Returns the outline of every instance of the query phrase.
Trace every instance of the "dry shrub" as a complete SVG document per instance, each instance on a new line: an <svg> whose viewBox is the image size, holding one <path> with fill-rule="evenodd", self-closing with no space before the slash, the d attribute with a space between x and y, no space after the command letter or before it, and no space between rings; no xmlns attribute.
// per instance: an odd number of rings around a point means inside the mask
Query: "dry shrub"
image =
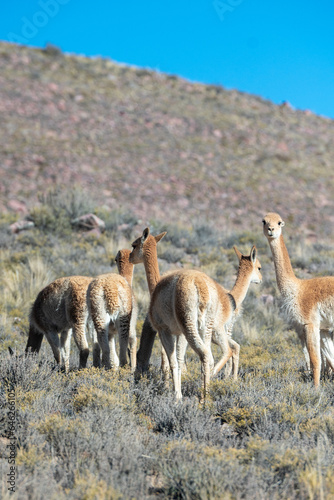
<svg viewBox="0 0 334 500"><path fill-rule="evenodd" d="M54 279L54 274L50 268L39 255L26 258L26 262L22 262L10 269L5 270L2 279L2 289L0 293L0 302L9 310L14 308L20 310L22 314L28 314L32 302L36 297L39 291Z"/></svg>

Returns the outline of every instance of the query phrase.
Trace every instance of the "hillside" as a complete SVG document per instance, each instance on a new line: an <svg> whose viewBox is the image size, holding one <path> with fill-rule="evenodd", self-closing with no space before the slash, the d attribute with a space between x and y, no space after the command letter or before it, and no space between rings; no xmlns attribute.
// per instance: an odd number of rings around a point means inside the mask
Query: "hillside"
<svg viewBox="0 0 334 500"><path fill-rule="evenodd" d="M0 211L35 206L39 194L56 185L78 185L100 204L112 208L129 209L145 223L153 218L170 222L192 223L199 219L213 220L218 227L256 229L266 211L278 211L299 230L307 229L307 233L318 237L333 234L334 210L334 122L307 112L294 110L287 106L277 106L258 97L216 86L191 83L174 76L117 64L108 59L66 55L52 48L41 50L0 43L0 110L2 118L0 125Z"/></svg>
<svg viewBox="0 0 334 500"><path fill-rule="evenodd" d="M61 500L174 499L194 500L241 499L301 500L334 498L334 373L324 369L319 390L315 389L297 336L282 314L271 253L260 222L268 210L278 210L287 222L284 229L293 268L299 278L334 275L333 121L223 88L190 83L175 77L118 65L109 60L64 55L54 49L34 50L0 43L0 177L0 468L3 472L0 487L3 500L56 498ZM238 262L232 247L249 252L253 244L257 246L263 282L250 285L241 315L233 329L233 339L240 344L239 379L225 378L223 371L211 381L206 402L202 402L201 369L198 357L189 347L186 354L187 371L182 374L183 403L175 404L171 380L164 381L160 372L160 342L156 339L147 376L135 378L127 365L117 372L92 367L92 352L86 369L78 370L79 352L72 340L69 375L58 369L46 338L38 356L21 356L26 346L31 306L40 290L57 277L75 275L95 276L116 270L115 255L120 248L128 248L148 224L153 235L168 230L158 247L158 263L161 274L178 268L198 268L230 290L234 284ZM145 268L140 264L135 266L133 288L138 304L137 338L138 344L149 301ZM105 232L87 231L73 224L73 219L89 211L104 220ZM10 223L27 216L34 221L29 230L16 233L8 231ZM213 345L214 360L223 354Z"/></svg>

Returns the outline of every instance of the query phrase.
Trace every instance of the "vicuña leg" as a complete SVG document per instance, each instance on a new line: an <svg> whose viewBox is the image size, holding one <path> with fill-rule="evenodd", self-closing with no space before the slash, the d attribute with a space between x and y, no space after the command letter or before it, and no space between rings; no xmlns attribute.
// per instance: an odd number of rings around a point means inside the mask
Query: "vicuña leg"
<svg viewBox="0 0 334 500"><path fill-rule="evenodd" d="M236 380L238 375L239 358L240 350L240 346L237 342L230 338L229 339L229 346L232 351L232 358L229 359L227 363L228 366L226 367L225 374L226 377L230 376L232 367L233 365L233 379Z"/></svg>
<svg viewBox="0 0 334 500"><path fill-rule="evenodd" d="M159 332L160 339L165 351L168 358L170 368L172 373L173 387L174 392L175 396L178 401L182 399L181 386L179 382L178 371L178 363L176 353L176 337L166 330L166 331L163 330Z"/></svg>
<svg viewBox="0 0 334 500"><path fill-rule="evenodd" d="M80 361L79 364L79 368L86 368L88 356L89 356L89 348L87 340L85 333L85 326L86 328L85 322L84 324L76 325L73 328L73 336L76 344L79 350L79 357Z"/></svg>
<svg viewBox="0 0 334 500"><path fill-rule="evenodd" d="M205 400L207 394L210 380L210 374L212 367L212 361L213 359L211 349L211 332L207 332L204 338L204 342L195 329L190 325L186 327L186 337L190 346L196 353L199 357L202 365L201 367L202 371L202 377L203 395Z"/></svg>
<svg viewBox="0 0 334 500"><path fill-rule="evenodd" d="M225 365L228 361L233 355L233 351L230 346L229 344L232 339L229 339L224 331L220 332L215 332L214 340L215 338L215 343L218 344L222 351L223 355L221 358L214 367L213 371L213 375L216 375Z"/></svg>
<svg viewBox="0 0 334 500"><path fill-rule="evenodd" d="M94 326L93 322L89 319L87 323L87 328L93 347L93 366L96 367L101 367L101 350L100 346L98 342L97 335Z"/></svg>
<svg viewBox="0 0 334 500"><path fill-rule="evenodd" d="M295 326L295 330L299 338L302 345L302 348L306 363L307 369L309 371L311 371L311 365L310 358L307 345L306 342L306 333L305 329L306 328L301 325L297 324L293 326Z"/></svg>
<svg viewBox="0 0 334 500"><path fill-rule="evenodd" d="M120 362L117 354L116 345L116 340L117 330L115 324L110 321L109 325L108 334L109 347L110 359L110 368L116 371L118 370ZM126 360L126 355L125 358Z"/></svg>
<svg viewBox="0 0 334 500"><path fill-rule="evenodd" d="M334 359L333 336L333 332L329 330L321 329L321 348L322 358L323 356L322 362L327 370L330 369L334 372Z"/></svg>
<svg viewBox="0 0 334 500"><path fill-rule="evenodd" d="M163 376L163 378L166 382L168 380L169 370L169 363L167 354L162 344L161 347L161 368Z"/></svg>
<svg viewBox="0 0 334 500"><path fill-rule="evenodd" d="M177 337L177 341L176 350L177 352L178 370L179 385L181 388L181 376L184 371L185 352L186 352L187 347L188 343L185 336L181 334Z"/></svg>
<svg viewBox="0 0 334 500"><path fill-rule="evenodd" d="M109 330L109 324L107 321L107 323L103 325L100 323L97 328L97 336L99 345L102 352L102 366L107 369L111 368L110 354L110 350L108 334Z"/></svg>
<svg viewBox="0 0 334 500"><path fill-rule="evenodd" d="M61 362L60 346L58 332L54 331L49 331L45 333L45 335L50 345L54 355L56 361L59 366Z"/></svg>
<svg viewBox="0 0 334 500"><path fill-rule="evenodd" d="M131 316L129 315L130 316L125 316L119 319L119 324L118 328L119 334L120 358L119 356L120 362L120 366L122 367L126 365L127 363L127 350L129 342L129 336L130 324Z"/></svg>
<svg viewBox="0 0 334 500"><path fill-rule="evenodd" d="M306 344L309 354L311 367L313 374L314 383L315 387L318 387L320 382L321 358L320 349L320 330L318 324L317 326L311 323L305 325L305 332Z"/></svg>
<svg viewBox="0 0 334 500"><path fill-rule="evenodd" d="M215 376L225 364L225 377L230 377L233 368L233 378L237 380L239 361L240 345L232 339L228 333L222 335L216 332L215 331L212 337L212 342L220 347L223 353L223 358L219 361L220 369L217 362L217 364L214 369L214 374ZM226 338L228 339L228 345L232 352L231 358L230 356L224 364L224 355L228 354L229 350L227 349Z"/></svg>
<svg viewBox="0 0 334 500"><path fill-rule="evenodd" d="M149 363L153 347L154 342L157 332L153 328L149 320L148 316L146 315L142 330L139 349L137 353L137 362L136 373L139 377L144 372L148 371Z"/></svg>
<svg viewBox="0 0 334 500"><path fill-rule="evenodd" d="M137 350L136 352L137 342L136 332L134 329L134 332L130 332L129 337L130 358L130 361L131 371L134 372L136 368L136 358Z"/></svg>
<svg viewBox="0 0 334 500"><path fill-rule="evenodd" d="M61 362L64 367L65 371L65 373L69 373L69 368L70 348L72 332L72 328L68 330L64 330L61 334L60 345L61 358Z"/></svg>

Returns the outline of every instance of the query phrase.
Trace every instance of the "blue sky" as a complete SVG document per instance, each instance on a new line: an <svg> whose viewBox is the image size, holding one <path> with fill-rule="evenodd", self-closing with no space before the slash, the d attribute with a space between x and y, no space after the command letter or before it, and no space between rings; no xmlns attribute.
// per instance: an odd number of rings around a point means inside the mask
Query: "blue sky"
<svg viewBox="0 0 334 500"><path fill-rule="evenodd" d="M1 4L0 39L20 42L31 46L44 47L48 42L59 46L63 51L93 56L100 55L124 63L151 68L163 72L177 74L193 81L220 84L229 89L233 88L261 96L277 103L287 101L299 109L309 109L315 113L334 118L334 2L330 0L319 2L307 0L281 1L255 0L195 0L191 1L171 0L167 2L150 1L62 0L18 0Z"/></svg>

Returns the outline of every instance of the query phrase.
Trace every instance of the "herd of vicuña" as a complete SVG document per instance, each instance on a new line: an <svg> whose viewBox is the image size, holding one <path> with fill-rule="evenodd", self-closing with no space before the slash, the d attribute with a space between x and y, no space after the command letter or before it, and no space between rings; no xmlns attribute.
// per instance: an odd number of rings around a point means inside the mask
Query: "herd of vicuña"
<svg viewBox="0 0 334 500"><path fill-rule="evenodd" d="M165 380L171 371L176 400L182 399L181 382L186 350L188 343L201 359L203 395L207 394L210 378L215 375L225 366L225 377L231 374L237 379L240 345L232 339L232 331L251 283L262 283L261 265L257 257L257 249L253 246L249 255L244 255L234 246L239 263L235 284L231 290L227 290L203 272L198 270L180 269L160 276L156 246L166 233L153 236L147 227L132 244L132 251L125 249L119 251L115 259L119 274L110 273L94 277L74 276L57 279L40 291L31 309L28 340L25 353L39 353L44 335L48 339L57 363L68 372L69 368L70 345L72 333L80 354L79 368L86 368L89 352L88 333L92 343L93 357L93 366L116 370L127 364L129 350L131 370L138 376L147 371L157 331L161 342L161 366ZM334 370L334 277L329 276L303 280L295 276L282 233L284 222L277 213L268 213L263 220L263 230L272 252L278 286L282 299L282 307L290 324L296 331L301 340L308 370L312 371L315 387L319 386L321 369ZM132 286L134 264L144 264L150 296L149 308L143 325L138 352L137 348L136 327L138 309ZM221 349L221 357L215 364L211 348L211 341ZM116 347L116 336L118 332L119 356Z"/></svg>

